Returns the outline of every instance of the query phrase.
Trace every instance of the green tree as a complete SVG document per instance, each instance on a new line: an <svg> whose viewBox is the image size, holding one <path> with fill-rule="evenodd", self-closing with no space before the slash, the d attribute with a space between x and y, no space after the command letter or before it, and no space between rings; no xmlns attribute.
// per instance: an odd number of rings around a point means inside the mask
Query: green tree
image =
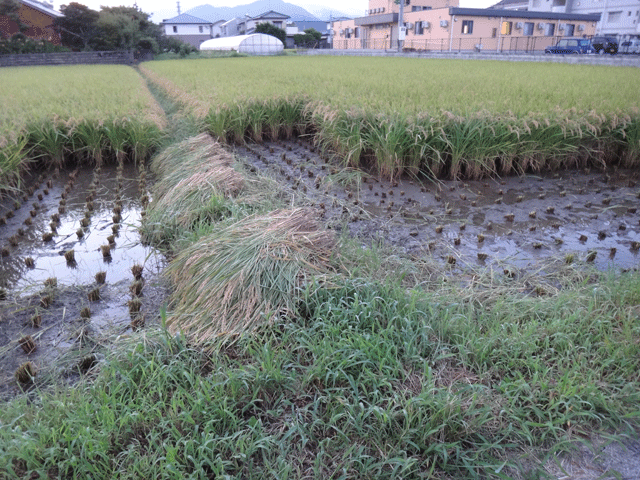
<svg viewBox="0 0 640 480"><path fill-rule="evenodd" d="M143 49L157 52L162 32L161 28L149 20L150 15L131 7L120 6L118 7L102 7L96 26L98 31L92 43L95 49L101 50L134 49Z"/></svg>
<svg viewBox="0 0 640 480"><path fill-rule="evenodd" d="M255 29L255 33L261 33L273 36L279 39L286 45L286 31L268 22L258 23Z"/></svg>
<svg viewBox="0 0 640 480"><path fill-rule="evenodd" d="M72 1L69 5L61 5L60 10L64 16L55 19L53 24L61 30L62 44L71 48L86 50L90 49L90 42L95 38L98 31L97 24L99 17L99 13L85 6Z"/></svg>
<svg viewBox="0 0 640 480"><path fill-rule="evenodd" d="M312 28L307 28L309 29L305 29L303 34L297 34L293 36L294 43L297 47L306 48L314 48L318 46L321 40L321 33L316 30Z"/></svg>

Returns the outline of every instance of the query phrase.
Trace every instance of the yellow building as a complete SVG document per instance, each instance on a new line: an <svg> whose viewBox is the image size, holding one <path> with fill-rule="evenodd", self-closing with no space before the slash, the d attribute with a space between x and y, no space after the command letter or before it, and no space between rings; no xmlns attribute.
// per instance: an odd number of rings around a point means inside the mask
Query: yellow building
<svg viewBox="0 0 640 480"><path fill-rule="evenodd" d="M333 49L398 49L398 32L404 51L493 51L500 52L511 51L526 52L543 51L545 47L555 44L558 37L571 36L589 37L594 35L601 14L575 14L498 9L459 8L457 0L405 0L402 31L398 26L399 6L392 0L370 0L366 17L333 22Z"/></svg>

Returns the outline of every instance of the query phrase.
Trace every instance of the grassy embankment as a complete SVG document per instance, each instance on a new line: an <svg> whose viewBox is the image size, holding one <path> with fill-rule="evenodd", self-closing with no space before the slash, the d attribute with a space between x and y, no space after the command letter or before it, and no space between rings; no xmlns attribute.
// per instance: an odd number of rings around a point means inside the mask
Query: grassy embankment
<svg viewBox="0 0 640 480"><path fill-rule="evenodd" d="M133 68L123 66L48 67L7 68L0 70L0 103L3 107L0 113L0 190L5 191L20 187L20 177L32 162L41 161L44 165L59 164L71 158L77 161L99 163L106 157L121 157L144 158L155 148L165 123L164 113L150 94L143 80Z"/></svg>
<svg viewBox="0 0 640 480"><path fill-rule="evenodd" d="M475 61L357 58L279 57L271 58L200 60L189 62L164 61L145 64L143 71L177 100L205 119L210 133L225 141L239 142L291 136L294 132L313 134L318 142L347 166L373 165L384 176L394 176L408 169L451 178L510 174L551 169L612 165L635 166L640 162L640 114L636 100L640 95L640 72L636 69L591 66Z"/></svg>
<svg viewBox="0 0 640 480"><path fill-rule="evenodd" d="M60 477L205 478L228 476L236 478L477 478L536 477L544 471L543 461L596 431L634 432L640 416L640 279L637 272L617 275L594 272L584 265L557 263L515 279L489 270L468 272L462 279L453 279L426 258L405 258L383 246L366 248L324 231L304 205L293 204L273 180L252 175L203 135L169 147L151 163L160 178L142 230L146 238L177 254L168 271L175 288L165 319L170 333L150 330L132 336L90 375L91 380L60 392L45 392L35 401L19 397L0 412L0 475L29 477L33 473Z"/></svg>

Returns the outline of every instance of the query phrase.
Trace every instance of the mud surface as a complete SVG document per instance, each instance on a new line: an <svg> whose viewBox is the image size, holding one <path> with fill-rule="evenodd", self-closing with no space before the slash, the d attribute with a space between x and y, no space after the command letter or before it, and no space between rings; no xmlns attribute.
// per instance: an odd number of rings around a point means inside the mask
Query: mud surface
<svg viewBox="0 0 640 480"><path fill-rule="evenodd" d="M594 171L573 171L544 175L530 175L480 181L435 181L431 179L406 176L393 183L360 172L337 169L326 162L310 143L300 141L289 143L268 143L237 148L237 154L255 169L272 174L289 187L295 196L303 196L320 209L328 224L338 229L346 225L351 235L362 239L366 243L378 239L401 248L410 254L431 256L454 268L466 265L492 266L497 264L510 274L528 269L545 257L564 257L569 261L590 261L599 268L636 269L640 259L640 172L628 170Z"/></svg>
<svg viewBox="0 0 640 480"><path fill-rule="evenodd" d="M165 263L163 257L151 247L141 245L137 229L143 209L148 199L146 173L131 164L118 167L86 168L73 171L44 173L28 184L24 194L5 200L0 215L0 285L4 299L0 300L0 398L5 398L30 385L17 382L13 376L19 366L30 360L38 372L57 373L68 379L88 369L97 359L91 360L101 345L142 326L143 321L150 322L157 316L166 291L158 277ZM141 283L134 285L133 265L143 266ZM104 280L95 277L100 271L106 276ZM33 345L26 342L26 336L32 337ZM139 308L140 313L130 311Z"/></svg>

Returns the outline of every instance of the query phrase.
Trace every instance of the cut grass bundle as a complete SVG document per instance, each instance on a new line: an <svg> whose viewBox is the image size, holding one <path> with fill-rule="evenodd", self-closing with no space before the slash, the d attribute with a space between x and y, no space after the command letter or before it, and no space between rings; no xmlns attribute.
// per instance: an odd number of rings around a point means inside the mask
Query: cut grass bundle
<svg viewBox="0 0 640 480"><path fill-rule="evenodd" d="M143 238L147 241L159 244L170 241L181 232L189 231L198 223L210 223L221 219L228 214L225 198L234 197L243 189L245 183L243 175L232 168L233 156L209 136L204 134L186 140L165 150L152 161L152 167L162 180L155 185L154 196L155 200L144 219Z"/></svg>
<svg viewBox="0 0 640 480"><path fill-rule="evenodd" d="M321 230L315 219L315 213L310 209L277 210L267 215L248 217L212 233L179 254L167 270L175 286L173 297L174 314L167 323L172 331L182 331L197 343L204 343L219 335L232 335L253 329L276 316L295 312L295 290L311 275L326 271L334 242L333 232Z"/></svg>

